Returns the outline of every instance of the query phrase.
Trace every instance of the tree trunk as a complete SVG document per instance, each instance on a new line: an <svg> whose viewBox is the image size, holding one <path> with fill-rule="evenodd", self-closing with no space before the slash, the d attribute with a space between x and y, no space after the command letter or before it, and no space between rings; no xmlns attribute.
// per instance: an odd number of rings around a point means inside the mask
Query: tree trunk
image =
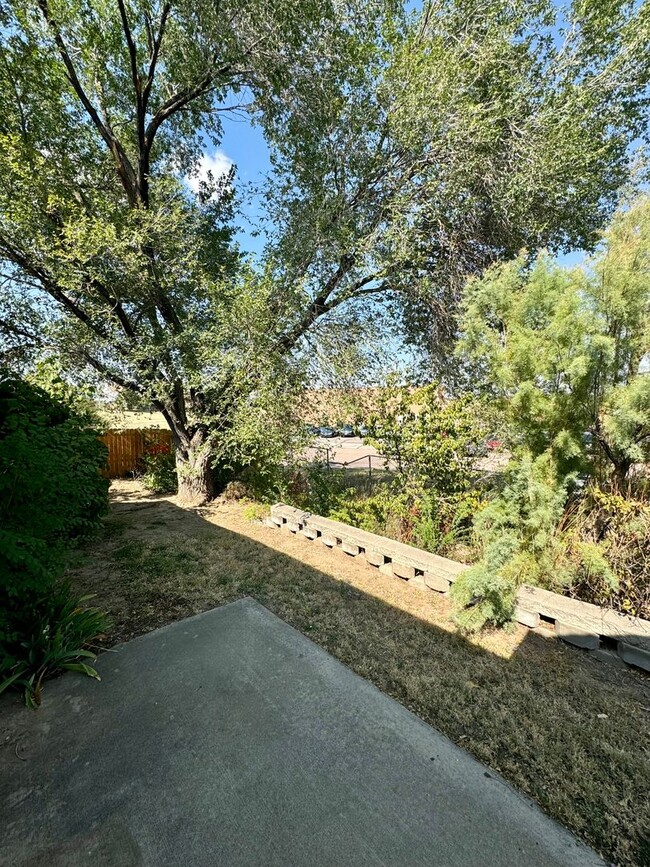
<svg viewBox="0 0 650 867"><path fill-rule="evenodd" d="M214 478L211 465L211 455L209 445L206 441L205 431L197 430L189 440L185 440L176 444L176 466L178 478L178 493L179 501L186 505L196 506L201 505L213 498L215 493Z"/></svg>
<svg viewBox="0 0 650 867"><path fill-rule="evenodd" d="M617 490L623 495L629 485L628 475L632 466L632 461L626 457L622 459L618 459L614 464L614 472L613 477Z"/></svg>

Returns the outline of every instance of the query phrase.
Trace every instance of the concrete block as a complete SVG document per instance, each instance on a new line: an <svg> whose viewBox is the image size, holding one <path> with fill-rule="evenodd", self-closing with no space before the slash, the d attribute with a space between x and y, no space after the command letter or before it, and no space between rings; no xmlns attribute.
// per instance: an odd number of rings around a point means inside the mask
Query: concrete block
<svg viewBox="0 0 650 867"><path fill-rule="evenodd" d="M650 621L631 617L612 610L571 598L541 588L524 585L518 590L517 603L528 610L539 612L544 617L579 627L589 634L611 638L639 647L650 652Z"/></svg>
<svg viewBox="0 0 650 867"><path fill-rule="evenodd" d="M515 609L515 620L521 624L534 629L540 625L540 613L529 611L518 606Z"/></svg>
<svg viewBox="0 0 650 867"><path fill-rule="evenodd" d="M570 623L558 620L555 620L555 633L565 641L574 645L591 650L599 649L600 640L599 636L584 630Z"/></svg>
<svg viewBox="0 0 650 867"><path fill-rule="evenodd" d="M303 527L301 531L303 535L307 538L311 540L318 538L318 531L314 529L307 527Z"/></svg>
<svg viewBox="0 0 650 867"><path fill-rule="evenodd" d="M383 553L373 549L365 549L365 556L368 563L374 566L380 566L384 565L385 561L385 557Z"/></svg>
<svg viewBox="0 0 650 867"><path fill-rule="evenodd" d="M263 520L263 524L268 527L273 529L277 529L278 525L276 521L269 517L265 517Z"/></svg>
<svg viewBox="0 0 650 867"><path fill-rule="evenodd" d="M358 546L344 540L342 542L341 549L346 553L352 556L357 556L359 553L359 548Z"/></svg>
<svg viewBox="0 0 650 867"><path fill-rule="evenodd" d="M389 562L390 563L385 563L379 566L379 571L388 576L394 577L393 568L393 564Z"/></svg>
<svg viewBox="0 0 650 867"><path fill-rule="evenodd" d="M650 652L640 647L619 640L617 647L618 655L627 663L640 668L646 671L650 671Z"/></svg>
<svg viewBox="0 0 650 867"><path fill-rule="evenodd" d="M282 504L275 504L271 506L271 513L272 517L280 518L288 521L292 521L302 523L305 518L309 517L310 513L299 509Z"/></svg>
<svg viewBox="0 0 650 867"><path fill-rule="evenodd" d="M280 526L284 523L284 519L280 516L275 514L271 514L269 518L267 520L271 522L276 526Z"/></svg>
<svg viewBox="0 0 650 867"><path fill-rule="evenodd" d="M337 541L336 537L323 533L319 538L322 543L328 547L332 548L337 546Z"/></svg>
<svg viewBox="0 0 650 867"><path fill-rule="evenodd" d="M287 522L286 526L289 531L293 533L297 533L301 529L301 525L293 521L287 521Z"/></svg>
<svg viewBox="0 0 650 867"><path fill-rule="evenodd" d="M447 579L435 573L429 572L424 572L423 580L427 587L438 592L444 593L448 592L451 586L451 582Z"/></svg>
<svg viewBox="0 0 650 867"><path fill-rule="evenodd" d="M397 576L403 579L408 580L415 577L415 567L398 562L393 561L392 564L393 569L393 573Z"/></svg>
<svg viewBox="0 0 650 867"><path fill-rule="evenodd" d="M414 577L407 580L408 585L416 588L417 589L429 592L430 590L427 584L426 584L422 575L415 575Z"/></svg>

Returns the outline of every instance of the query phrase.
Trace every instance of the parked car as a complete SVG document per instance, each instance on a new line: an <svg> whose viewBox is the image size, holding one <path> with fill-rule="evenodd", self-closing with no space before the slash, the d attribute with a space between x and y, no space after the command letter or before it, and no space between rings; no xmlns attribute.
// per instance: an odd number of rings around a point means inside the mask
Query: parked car
<svg viewBox="0 0 650 867"><path fill-rule="evenodd" d="M495 451L501 449L503 443L499 438L493 435L486 438L485 442L485 446L488 451Z"/></svg>
<svg viewBox="0 0 650 867"><path fill-rule="evenodd" d="M320 431L320 428L316 426L309 424L307 425L306 426L306 432L311 436L318 436Z"/></svg>
<svg viewBox="0 0 650 867"><path fill-rule="evenodd" d="M336 431L332 428L327 426L319 427L319 435L324 438L332 438L336 436Z"/></svg>
<svg viewBox="0 0 650 867"><path fill-rule="evenodd" d="M345 424L340 428L339 432L341 436L346 437L350 437L354 436L354 430L351 424Z"/></svg>
<svg viewBox="0 0 650 867"><path fill-rule="evenodd" d="M358 436L363 437L367 437L369 433L369 431L366 425L362 424L358 426L357 431Z"/></svg>

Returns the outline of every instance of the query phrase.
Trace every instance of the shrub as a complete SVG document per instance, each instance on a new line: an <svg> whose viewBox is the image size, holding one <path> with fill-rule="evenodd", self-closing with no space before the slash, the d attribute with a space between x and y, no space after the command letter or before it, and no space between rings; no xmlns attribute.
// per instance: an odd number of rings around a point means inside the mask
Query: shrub
<svg viewBox="0 0 650 867"><path fill-rule="evenodd" d="M354 526L366 531L396 537L399 530L395 524L399 522L403 504L391 496L390 492L387 487L382 487L373 495L367 497L355 495L351 491L349 496L342 498L340 503L330 510L328 516L335 520Z"/></svg>
<svg viewBox="0 0 650 867"><path fill-rule="evenodd" d="M379 412L369 420L369 440L395 469L396 477L402 490L414 489L434 491L439 497L461 493L469 490L475 477L473 447L487 432L481 418L485 415L481 403L469 397L445 400L438 385L433 384L414 390L405 388L387 389L383 392Z"/></svg>
<svg viewBox="0 0 650 867"><path fill-rule="evenodd" d="M177 492L178 483L175 458L172 450L166 443L154 443L146 447L142 460L143 466L142 482L146 489L153 493L165 494Z"/></svg>
<svg viewBox="0 0 650 867"><path fill-rule="evenodd" d="M275 478L272 490L272 498L281 500L296 507L322 515L327 516L347 499L354 495L354 491L347 486L345 470L331 469L321 462L308 465L296 465L284 468Z"/></svg>
<svg viewBox="0 0 650 867"><path fill-rule="evenodd" d="M523 583L565 586L570 583L571 573L567 566L565 554L556 532L566 503L569 480L558 478L550 455L543 455L535 459L528 454L510 466L504 490L477 515L473 530L479 553L479 561L459 577L452 587L451 594L456 607L456 619L463 630L474 631L489 623L501 626L513 617L517 587Z"/></svg>
<svg viewBox="0 0 650 867"><path fill-rule="evenodd" d="M106 451L88 417L77 413L39 388L4 372L0 377L0 567L0 669L3 690L10 685L21 686L32 703L37 703L43 679L64 664L82 666L82 644L99 630L99 616L96 612L84 613L65 586L57 585L67 549L94 531L107 507L108 482L98 473L106 460Z"/></svg>
<svg viewBox="0 0 650 867"><path fill-rule="evenodd" d="M257 502L248 502L243 509L243 515L245 519L251 522L260 522L269 515L270 511L268 505Z"/></svg>
<svg viewBox="0 0 650 867"><path fill-rule="evenodd" d="M0 598L19 595L24 588L40 590L46 586L59 569L65 549L94 531L107 507L108 481L102 478L99 470L106 462L106 448L98 439L98 431L89 426L88 419L74 413L61 402L47 395L44 391L8 374L0 375L0 539L1 573L0 580Z"/></svg>
<svg viewBox="0 0 650 867"><path fill-rule="evenodd" d="M582 599L636 616L650 619L650 503L644 496L624 497L618 493L604 490L592 484L568 511L561 528L567 558L574 568L569 592Z"/></svg>

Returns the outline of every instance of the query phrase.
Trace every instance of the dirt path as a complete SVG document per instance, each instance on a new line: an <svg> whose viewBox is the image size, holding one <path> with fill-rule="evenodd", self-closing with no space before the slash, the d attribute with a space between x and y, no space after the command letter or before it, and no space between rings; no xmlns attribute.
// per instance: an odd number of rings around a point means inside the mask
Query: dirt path
<svg viewBox="0 0 650 867"><path fill-rule="evenodd" d="M455 633L446 597L418 590L372 569L357 559L297 536L248 521L240 504L216 503L197 512L180 508L172 498L146 496L133 482L115 483L104 536L88 547L70 574L78 589L97 593L96 602L111 613L115 627L108 640L111 644L242 596L252 596L536 799L545 810L615 862L626 865L650 865L650 742L650 679L626 669L613 669L556 640L545 640L519 626L510 632L493 631L471 641Z"/></svg>

